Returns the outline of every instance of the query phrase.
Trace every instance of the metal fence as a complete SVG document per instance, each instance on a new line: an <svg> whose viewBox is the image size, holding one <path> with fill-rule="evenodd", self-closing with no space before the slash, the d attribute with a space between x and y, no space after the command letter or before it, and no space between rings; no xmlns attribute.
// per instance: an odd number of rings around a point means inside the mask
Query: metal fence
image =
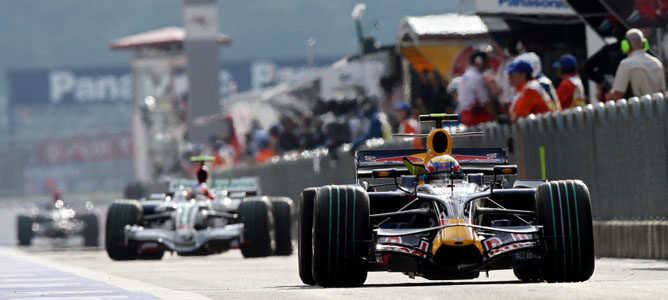
<svg viewBox="0 0 668 300"><path fill-rule="evenodd" d="M588 185L591 193L594 218L602 220L647 219L668 219L668 121L664 95L655 95L590 105L557 113L531 116L512 125L486 124L481 127L485 134L483 137L459 137L454 140L454 147L498 147L509 148L511 162L518 164L520 179L541 179L544 175L548 180L569 179L581 179ZM286 156L271 163L251 168L243 167L228 170L213 177L259 176L264 194L289 196L297 200L303 188L333 183L341 184L354 183L354 172L353 157L349 152L341 151L335 156L325 150L304 155ZM371 148L410 147L410 143L402 140L395 140L379 145L372 145Z"/></svg>

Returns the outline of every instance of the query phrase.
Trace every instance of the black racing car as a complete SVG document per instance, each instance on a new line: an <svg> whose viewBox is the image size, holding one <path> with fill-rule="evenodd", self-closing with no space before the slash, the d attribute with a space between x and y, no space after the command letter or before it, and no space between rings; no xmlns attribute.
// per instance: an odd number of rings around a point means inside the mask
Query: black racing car
<svg viewBox="0 0 668 300"><path fill-rule="evenodd" d="M356 154L356 162L358 183L353 185L332 185L305 189L300 200L299 213L299 273L303 282L310 285L331 286L360 286L366 281L368 271L402 272L410 277L419 276L432 280L474 279L482 272L500 269L512 269L521 281L573 282L589 280L594 270L594 251L590 196L586 185L578 180L542 181L517 180L511 186L507 178L517 173L517 166L507 164L507 155L504 149L452 149L452 135L441 127L440 123L457 120L457 115L434 114L421 116L419 121L435 121L438 125L427 137L427 150L361 151Z"/></svg>
<svg viewBox="0 0 668 300"><path fill-rule="evenodd" d="M68 238L79 235L83 237L84 246L91 247L97 247L99 244L99 231L98 218L93 209L93 203L87 202L81 207L74 205L67 204L62 199L58 199L52 203L46 204L33 204L29 210L17 216L17 235L19 246L30 246L34 237L59 238Z"/></svg>

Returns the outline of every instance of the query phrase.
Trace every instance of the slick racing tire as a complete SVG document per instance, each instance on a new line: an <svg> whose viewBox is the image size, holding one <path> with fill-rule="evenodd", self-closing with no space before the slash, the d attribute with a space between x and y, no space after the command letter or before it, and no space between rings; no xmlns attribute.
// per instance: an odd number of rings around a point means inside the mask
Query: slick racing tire
<svg viewBox="0 0 668 300"><path fill-rule="evenodd" d="M274 255L288 256L292 254L293 250L292 243L292 200L285 197L277 197L275 198L271 198L272 214L275 223L276 243L276 247L274 253Z"/></svg>
<svg viewBox="0 0 668 300"><path fill-rule="evenodd" d="M82 234L84 241L84 246L89 247L99 247L99 226L98 219L97 215L92 213L84 215L81 219L84 223L84 228Z"/></svg>
<svg viewBox="0 0 668 300"><path fill-rule="evenodd" d="M544 279L548 282L579 282L588 280L593 273L595 265L594 255L593 229L590 196L587 186L580 180L563 180L544 183L537 188L536 196L537 224L543 226L543 238L546 250L541 268Z"/></svg>
<svg viewBox="0 0 668 300"><path fill-rule="evenodd" d="M109 208L107 213L105 239L106 250L110 258L114 260L132 260L137 258L138 254L137 243L131 241L125 242L125 225L138 225L143 215L142 205L137 200L116 200Z"/></svg>
<svg viewBox="0 0 668 300"><path fill-rule="evenodd" d="M520 280L524 282L538 282L543 281L543 276L541 272L540 266L522 266L520 267L514 267L513 270L514 275Z"/></svg>
<svg viewBox="0 0 668 300"><path fill-rule="evenodd" d="M299 202L298 239L298 255L299 275L303 283L310 285L315 285L316 283L312 273L312 245L313 211L314 199L318 188L306 188L302 193Z"/></svg>
<svg viewBox="0 0 668 300"><path fill-rule="evenodd" d="M138 259L143 260L161 260L163 257L165 252L165 248L162 246L158 246L158 247L149 251L145 250L140 252L137 257Z"/></svg>
<svg viewBox="0 0 668 300"><path fill-rule="evenodd" d="M33 235L32 227L33 223L33 219L28 216L22 215L17 216L17 234L18 242L20 246L30 246Z"/></svg>
<svg viewBox="0 0 668 300"><path fill-rule="evenodd" d="M331 185L322 187L317 190L314 205L313 238L313 250L312 273L317 284L324 287L349 287L360 286L365 282L367 275L367 264L366 259L369 253L369 243L371 236L369 198L367 193L359 186L337 186Z"/></svg>
<svg viewBox="0 0 668 300"><path fill-rule="evenodd" d="M239 219L244 225L243 240L240 244L240 249L244 258L263 257L269 256L274 253L275 245L274 239L275 234L271 203L267 197L254 197L252 198L245 198L239 206Z"/></svg>

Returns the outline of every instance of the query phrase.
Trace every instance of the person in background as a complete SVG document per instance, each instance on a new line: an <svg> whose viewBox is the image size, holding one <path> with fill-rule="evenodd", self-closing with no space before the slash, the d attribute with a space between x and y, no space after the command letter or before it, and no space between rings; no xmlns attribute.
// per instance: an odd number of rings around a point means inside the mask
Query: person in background
<svg viewBox="0 0 668 300"><path fill-rule="evenodd" d="M451 100L450 105L450 111L446 110L447 113L455 113L459 105L458 95L457 91L461 81L461 77L454 77L449 83L446 88L446 93L450 99Z"/></svg>
<svg viewBox="0 0 668 300"><path fill-rule="evenodd" d="M555 68L561 80L561 81L557 90L557 94L562 109L567 109L579 106L583 106L586 104L585 95L585 90L579 75L577 72L577 60L572 54L565 54L559 58L559 60L553 64L553 68Z"/></svg>
<svg viewBox="0 0 668 300"><path fill-rule="evenodd" d="M366 135L354 141L353 142L353 149L357 149L357 148L368 139L379 138L391 138L391 128L384 114L378 112L377 106L372 99L364 99L363 110L364 114L369 120L369 126Z"/></svg>
<svg viewBox="0 0 668 300"><path fill-rule="evenodd" d="M510 85L508 78L505 73L507 68L513 61L516 57L525 51L522 42L514 38L510 39L504 51L506 58L501 64L498 69L494 80L501 91L498 97L502 112L507 112L509 109L515 94L515 88Z"/></svg>
<svg viewBox="0 0 668 300"><path fill-rule="evenodd" d="M281 132L281 128L279 124L275 124L270 127L269 132L271 146L273 150L278 152L280 150L278 146L278 140Z"/></svg>
<svg viewBox="0 0 668 300"><path fill-rule="evenodd" d="M429 75L429 70L421 70L420 72L416 72L418 80L414 80L411 88L412 96L412 105L417 108L420 114L424 114L429 113L428 101L430 100L432 90L430 86Z"/></svg>
<svg viewBox="0 0 668 300"><path fill-rule="evenodd" d="M554 111L550 105L551 100L540 84L532 77L533 71L531 64L523 60L512 62L507 69L510 84L516 88L516 95L511 108L511 118L512 122L516 122L520 118L526 117L532 114L539 114Z"/></svg>
<svg viewBox="0 0 668 300"><path fill-rule="evenodd" d="M274 150L272 145L270 136L263 130L257 130L254 135L253 141L255 141L257 150L256 158L256 162L263 163L275 156L276 156L276 152Z"/></svg>
<svg viewBox="0 0 668 300"><path fill-rule="evenodd" d="M429 86L431 90L428 94L427 107L430 113L443 113L446 109L445 88L442 77L438 71L434 70L428 74Z"/></svg>
<svg viewBox="0 0 668 300"><path fill-rule="evenodd" d="M411 116L411 111L412 109L409 103L405 102L401 102L397 107L397 112L400 122L398 133L401 134L417 134L421 133L421 127L419 122ZM415 149L423 149L422 143L420 138L414 138L414 145Z"/></svg>
<svg viewBox="0 0 668 300"><path fill-rule="evenodd" d="M641 96L654 93L665 92L665 83L663 66L660 60L646 53L649 48L649 44L640 30L634 28L627 31L625 36L625 40L621 42L622 51L627 54L627 58L622 60L617 70L612 88L608 95L608 100L615 100L623 98L629 84L631 84L632 96Z"/></svg>
<svg viewBox="0 0 668 300"><path fill-rule="evenodd" d="M615 17L608 17L598 27L602 29L610 26L613 35L616 37L617 41L614 43L604 45L599 51L587 59L582 68L584 76L596 83L597 92L596 97L599 102L605 101L605 94L611 89L615 74L620 62L625 57L621 49L621 42L624 38L625 28Z"/></svg>
<svg viewBox="0 0 668 300"><path fill-rule="evenodd" d="M280 152L288 152L294 150L300 149L300 143L299 138L294 131L294 123L290 117L284 116L281 121L282 129L278 136L277 143L277 147Z"/></svg>
<svg viewBox="0 0 668 300"><path fill-rule="evenodd" d="M537 81L546 93L551 101L549 105L552 110L560 111L561 109L558 96L557 97L556 90L552 82L542 71L542 65L540 57L534 52L528 52L520 55L516 57L514 61L518 61L522 60L528 62L532 68L532 72L531 76Z"/></svg>
<svg viewBox="0 0 668 300"><path fill-rule="evenodd" d="M487 84L483 77L482 72L489 68L489 59L486 53L481 51L475 50L470 57L470 65L462 77L457 90L459 100L460 114L461 121L464 125L473 126L486 122L494 122L497 112L488 90Z"/></svg>
<svg viewBox="0 0 668 300"><path fill-rule="evenodd" d="M317 148L322 143L321 134L316 128L313 123L313 117L309 115L305 115L302 120L302 129L299 136L300 140L301 148L308 150Z"/></svg>

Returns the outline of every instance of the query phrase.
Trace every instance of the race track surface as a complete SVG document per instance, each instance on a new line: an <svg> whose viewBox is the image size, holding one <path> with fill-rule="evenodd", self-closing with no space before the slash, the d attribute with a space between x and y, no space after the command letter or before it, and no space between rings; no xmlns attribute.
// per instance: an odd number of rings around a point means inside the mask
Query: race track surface
<svg viewBox="0 0 668 300"><path fill-rule="evenodd" d="M595 275L587 282L563 284L531 283L527 284L519 282L510 271L491 271L488 279L483 272L479 279L460 281L430 281L420 278L410 279L402 274L380 272L370 273L365 285L361 288L339 289L327 289L307 286L301 283L297 274L297 256L243 259L239 251L235 250L219 255L204 257L181 257L167 254L162 261L137 261L115 262L110 260L104 251L97 250L33 248L0 248L0 262L7 262L12 267L0 270L0 299L44 297L48 299L154 299L154 297L168 299L195 299L203 296L213 299L365 299L500 299L668 299L668 262L664 261L597 258ZM89 289L103 291L100 295L73 294L68 297L55 297L48 292L58 287L58 278L70 278L70 282L86 282ZM53 269L53 274L45 285L30 285L31 281L21 281L29 272L38 273L43 277L47 269Z"/></svg>

